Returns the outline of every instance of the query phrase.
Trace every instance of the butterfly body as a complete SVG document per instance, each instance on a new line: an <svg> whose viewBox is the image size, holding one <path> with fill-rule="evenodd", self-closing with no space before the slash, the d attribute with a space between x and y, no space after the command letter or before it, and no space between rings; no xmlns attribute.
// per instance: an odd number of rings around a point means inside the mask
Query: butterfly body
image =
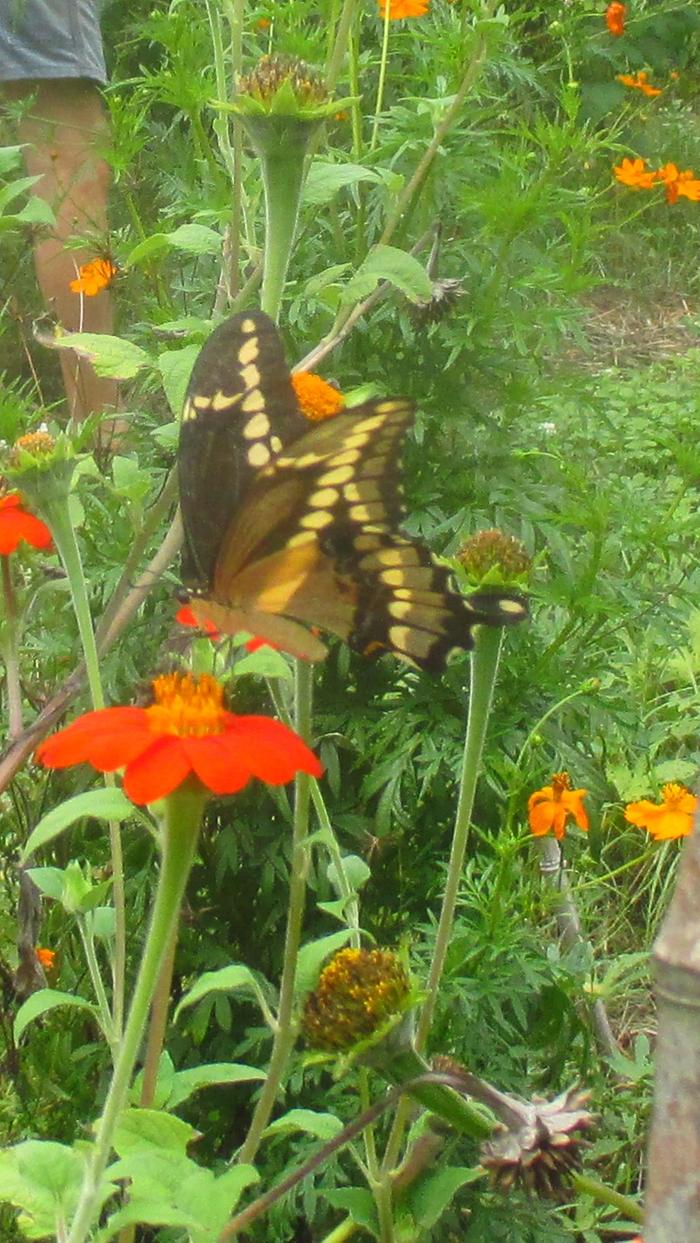
<svg viewBox="0 0 700 1243"><path fill-rule="evenodd" d="M260 311L235 316L214 332L197 359L185 402L180 449L181 502L185 539L183 574L196 618L213 622L224 634L246 630L310 661L324 658L327 648L307 627L321 627L369 657L387 651L424 669L441 669L452 649L472 647L472 627L519 620L526 612L522 599L502 592L472 602L452 590L448 570L436 562L426 546L399 533L403 512L398 475L401 448L414 414L412 403L402 398L377 399L347 410L322 423L310 423L300 414L277 330Z"/></svg>

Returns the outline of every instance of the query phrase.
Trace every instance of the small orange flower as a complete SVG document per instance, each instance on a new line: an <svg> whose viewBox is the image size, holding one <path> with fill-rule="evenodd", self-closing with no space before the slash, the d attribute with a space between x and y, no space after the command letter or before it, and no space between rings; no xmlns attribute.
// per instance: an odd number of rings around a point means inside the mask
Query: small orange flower
<svg viewBox="0 0 700 1243"><path fill-rule="evenodd" d="M662 788L662 802L658 804L645 800L629 804L625 809L625 819L636 827L645 828L656 841L675 839L687 835L691 832L693 819L698 803L698 798L679 783L669 783Z"/></svg>
<svg viewBox="0 0 700 1243"><path fill-rule="evenodd" d="M629 88L638 90L648 97L656 97L663 93L663 89L651 85L648 81L648 73L645 71L640 71L636 74L623 74L617 75L617 79L620 83Z"/></svg>
<svg viewBox="0 0 700 1243"><path fill-rule="evenodd" d="M624 33L625 21L627 13L627 6L617 0L613 0L613 2L608 4L605 14L605 19L607 27L610 33L615 36L622 36Z"/></svg>
<svg viewBox="0 0 700 1243"><path fill-rule="evenodd" d="M586 832L589 826L588 816L583 805L583 799L588 791L584 789L572 790L568 773L563 772L552 775L552 785L533 792L528 801L528 819L533 834L540 836L553 831L557 839L562 839L565 835L565 827L568 816L572 816L579 827Z"/></svg>
<svg viewBox="0 0 700 1243"><path fill-rule="evenodd" d="M117 268L109 259L101 258L96 258L80 266L78 270L79 274L77 278L69 283L70 290L76 293L81 293L87 296L95 296L103 289L108 287L117 273Z"/></svg>
<svg viewBox="0 0 700 1243"><path fill-rule="evenodd" d="M48 971L53 969L56 956L56 951L43 947L35 947L35 954L38 961L43 968Z"/></svg>
<svg viewBox="0 0 700 1243"><path fill-rule="evenodd" d="M297 398L301 412L307 419L313 422L319 421L334 417L344 408L344 398L338 389L314 373L301 371L292 374L292 382Z"/></svg>
<svg viewBox="0 0 700 1243"><path fill-rule="evenodd" d="M259 18L256 24L258 29L263 30L267 30L271 25L271 19L263 17Z"/></svg>
<svg viewBox="0 0 700 1243"><path fill-rule="evenodd" d="M657 174L647 167L647 161L640 158L633 159L624 158L620 166L613 166L614 175L619 182L635 190L650 189L656 184Z"/></svg>
<svg viewBox="0 0 700 1243"><path fill-rule="evenodd" d="M387 16L387 5L389 9L388 20L398 20L406 18L421 17L427 15L430 0L378 0L380 17L385 20Z"/></svg>
<svg viewBox="0 0 700 1243"><path fill-rule="evenodd" d="M240 791L254 777L274 786L287 783L300 771L319 778L324 767L300 737L280 722L263 716L236 716L224 707L222 687L209 675L172 674L162 675L153 681L154 702L148 707L117 707L88 712L38 746L35 757L46 767L60 769L80 763L90 763L98 772L111 772L124 767L124 791L135 804L147 804L167 796L192 776L217 796Z"/></svg>
<svg viewBox="0 0 700 1243"><path fill-rule="evenodd" d="M0 498L0 555L8 555L16 551L19 542L23 540L36 549L49 549L53 543L50 529L39 519L24 509L19 492L11 492Z"/></svg>
<svg viewBox="0 0 700 1243"><path fill-rule="evenodd" d="M696 179L693 171L689 169L680 171L674 163L668 163L656 171L655 177L658 182L664 184L666 200L670 204L675 204L679 197L685 197L693 201L700 201L700 180Z"/></svg>

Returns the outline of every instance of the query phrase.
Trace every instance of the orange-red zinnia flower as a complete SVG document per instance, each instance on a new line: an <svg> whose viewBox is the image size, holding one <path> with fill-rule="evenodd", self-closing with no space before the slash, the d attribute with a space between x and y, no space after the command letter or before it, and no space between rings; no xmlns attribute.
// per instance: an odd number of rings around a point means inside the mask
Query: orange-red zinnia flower
<svg viewBox="0 0 700 1243"><path fill-rule="evenodd" d="M53 969L56 956L56 951L43 947L35 947L35 954L38 961L44 969L49 971Z"/></svg>
<svg viewBox="0 0 700 1243"><path fill-rule="evenodd" d="M614 0L606 7L605 18L606 24L610 33L615 36L622 36L624 32L625 21L627 12L627 8L625 4L618 2L618 0Z"/></svg>
<svg viewBox="0 0 700 1243"><path fill-rule="evenodd" d="M192 775L215 795L232 794L242 789L253 776L271 785L287 784L300 770L318 778L323 770L321 763L300 737L280 722L263 716L239 716L225 710L222 687L211 676L174 673L153 680L154 702L148 707L117 707L88 712L60 732L45 740L37 749L36 758L48 768L62 768L86 762L102 773L124 768L124 791L134 803L145 804L166 797Z"/></svg>
<svg viewBox="0 0 700 1243"><path fill-rule="evenodd" d="M0 555L8 555L16 551L19 541L24 540L36 549L47 549L51 547L52 539L50 530L42 521L24 509L20 494L15 491L0 498Z"/></svg>
<svg viewBox="0 0 700 1243"><path fill-rule="evenodd" d="M343 408L345 403L343 395L339 390L319 376L314 373L301 371L292 374L292 384L295 391L301 412L307 419L313 422L324 420L336 416Z"/></svg>
<svg viewBox="0 0 700 1243"><path fill-rule="evenodd" d="M648 75L647 71L640 71L635 74L621 74L617 75L617 79L620 83L629 88L638 90L648 97L656 97L663 93L663 88L655 87L648 82Z"/></svg>
<svg viewBox="0 0 700 1243"><path fill-rule="evenodd" d="M662 801L659 805L647 800L631 803L625 809L625 819L636 827L645 828L655 840L669 840L688 835L691 831L693 819L698 803L698 798L679 783L669 783L662 788Z"/></svg>
<svg viewBox="0 0 700 1243"><path fill-rule="evenodd" d="M430 0L378 0L380 17L384 20L387 15L387 4L389 9L389 20L397 20L406 18L421 17L427 14Z"/></svg>
<svg viewBox="0 0 700 1243"><path fill-rule="evenodd" d="M87 296L95 296L103 289L109 286L112 280L117 273L117 268L109 259L101 258L96 258L80 266L78 270L79 274L77 278L69 283L70 290L76 293L81 293Z"/></svg>
<svg viewBox="0 0 700 1243"><path fill-rule="evenodd" d="M534 792L528 800L528 816L530 827L534 835L544 835L552 831L558 840L565 836L565 827L568 817L572 816L578 826L583 830L587 830L589 826L588 817L582 801L588 792L584 789L571 790L568 772L553 774L552 784Z"/></svg>

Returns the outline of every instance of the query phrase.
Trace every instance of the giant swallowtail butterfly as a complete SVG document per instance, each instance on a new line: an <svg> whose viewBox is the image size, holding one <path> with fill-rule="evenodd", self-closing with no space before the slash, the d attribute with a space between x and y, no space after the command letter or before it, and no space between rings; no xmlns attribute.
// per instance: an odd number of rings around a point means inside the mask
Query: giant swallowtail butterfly
<svg viewBox="0 0 700 1243"><path fill-rule="evenodd" d="M262 312L245 312L232 317L213 332L195 362L184 405L179 452L180 499L184 530L183 578L196 619L212 621L224 634L246 630L310 661L324 658L327 648L307 627L329 630L365 656L389 652L424 669L440 670L451 650L471 648L475 624L500 625L521 619L527 610L521 598L500 593L466 599L451 589L448 572L419 540L402 536L399 464L402 443L413 418L413 404L401 398L371 400L315 425L300 413L278 331Z"/></svg>

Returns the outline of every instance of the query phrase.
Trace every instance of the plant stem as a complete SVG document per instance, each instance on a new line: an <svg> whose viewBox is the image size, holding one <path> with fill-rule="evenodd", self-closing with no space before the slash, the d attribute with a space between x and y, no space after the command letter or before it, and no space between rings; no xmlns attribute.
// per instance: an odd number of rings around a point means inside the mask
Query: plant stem
<svg viewBox="0 0 700 1243"><path fill-rule="evenodd" d="M176 924L172 931L170 942L163 954L152 1002L148 1035L144 1060L142 1087L140 1097L140 1105L144 1108L150 1107L154 1099L161 1054L163 1049L168 1017L178 929Z"/></svg>
<svg viewBox="0 0 700 1243"><path fill-rule="evenodd" d="M4 641L3 654L5 665L5 680L8 716L8 740L11 741L20 735L23 729L21 688L19 674L18 641L18 614L16 597L13 584L9 555L0 555L0 562L2 573L2 588L4 600Z"/></svg>
<svg viewBox="0 0 700 1243"><path fill-rule="evenodd" d="M427 997L421 1012L417 1030L416 1047L420 1050L424 1049L432 1021L439 987L452 930L457 899L469 834L472 811L503 638L503 629L483 626L478 628L471 660L470 699L458 803L447 876L431 966L426 987Z"/></svg>
<svg viewBox="0 0 700 1243"><path fill-rule="evenodd" d="M277 1023L266 1081L255 1108L249 1131L237 1157L240 1164L254 1161L262 1134L270 1118L296 1035L292 1020L296 966L300 944L305 903L308 866L308 850L307 841L309 822L310 778L300 771L295 778L295 797L288 909ZM305 741L309 740L311 729L313 683L313 666L298 659L295 666L295 730Z"/></svg>
<svg viewBox="0 0 700 1243"><path fill-rule="evenodd" d="M112 1055L112 1061L115 1063L119 1045L114 1028L114 1024L95 951L93 935L87 930L85 916L78 912L77 919L79 933L82 941L89 972L97 1000L101 1024L106 1039L109 1044Z"/></svg>
<svg viewBox="0 0 700 1243"><path fill-rule="evenodd" d="M273 320L278 320L288 267L292 253L298 218L304 175L304 159L306 147L306 131L294 119L290 119L274 149L260 154L265 197L266 216L263 278L261 293L261 307Z"/></svg>
<svg viewBox="0 0 700 1243"><path fill-rule="evenodd" d="M616 1191L592 1177L582 1174L574 1174L572 1178L573 1186L577 1193L587 1195L599 1203L606 1204L624 1213L629 1220L639 1223L644 1222L644 1210L634 1199Z"/></svg>
<svg viewBox="0 0 700 1243"><path fill-rule="evenodd" d="M85 1174L80 1198L67 1243L84 1243L90 1232L102 1201L101 1184L111 1151L114 1133L120 1114L126 1103L129 1086L164 953L174 934L187 881L196 849L199 825L206 795L202 787L193 783L183 785L165 801L165 811L162 829L163 855L150 926L119 1055L97 1130L94 1150Z"/></svg>
<svg viewBox="0 0 700 1243"><path fill-rule="evenodd" d="M390 20L390 0L386 0L383 29L383 35L379 77L374 117L369 150L373 153L377 144L380 113L382 109L388 59L389 32Z"/></svg>
<svg viewBox="0 0 700 1243"><path fill-rule="evenodd" d="M79 631L92 703L95 710L104 708L105 703L99 664L99 659L90 611L86 584L80 552L69 510L68 497L54 496L46 499L43 505L54 540L68 577L74 611ZM124 1011L126 944L125 894L123 857L120 824L110 820L109 825L113 899L115 912L115 927L112 1011L116 1040L122 1031ZM115 786L114 774L104 773L104 782L107 787Z"/></svg>

